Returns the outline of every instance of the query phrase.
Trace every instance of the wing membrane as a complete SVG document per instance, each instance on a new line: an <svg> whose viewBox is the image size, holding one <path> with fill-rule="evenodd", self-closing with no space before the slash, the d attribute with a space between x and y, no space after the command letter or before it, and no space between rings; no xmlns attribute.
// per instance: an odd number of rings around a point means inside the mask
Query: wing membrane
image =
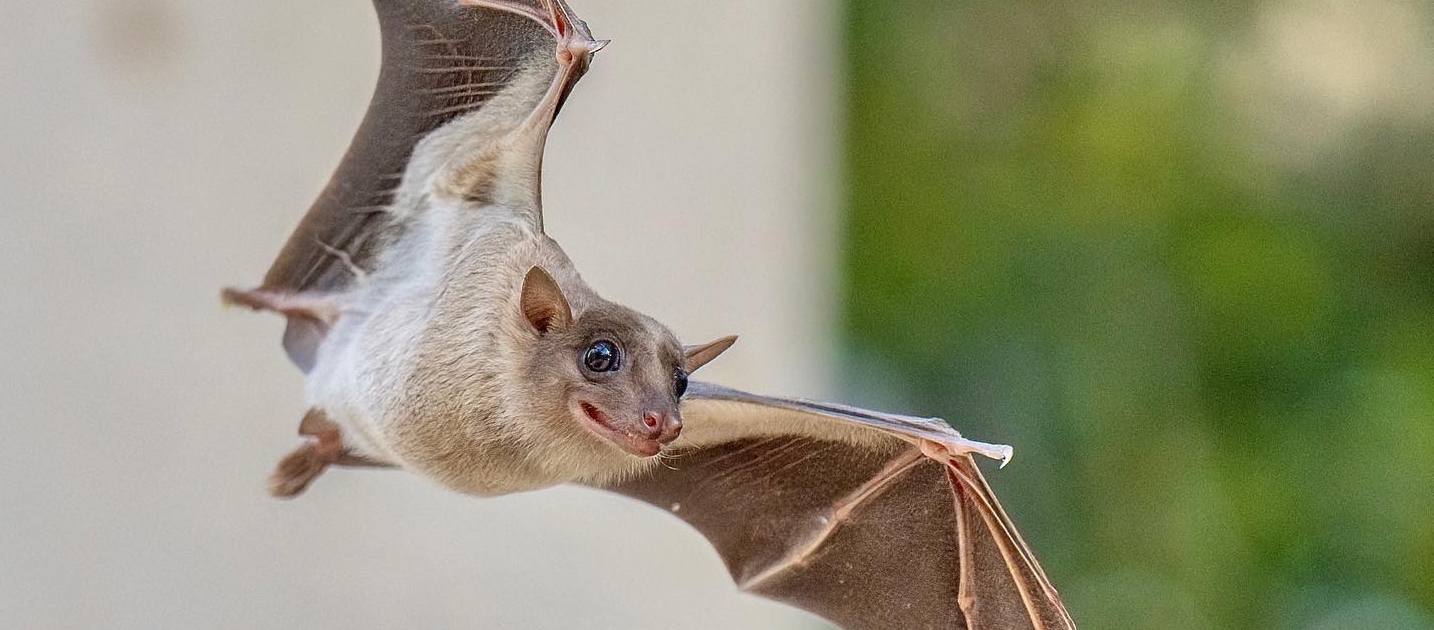
<svg viewBox="0 0 1434 630"><path fill-rule="evenodd" d="M387 226L386 213L394 203L414 148L427 135L457 117L475 111L514 79L529 58L552 52L553 41L539 24L521 15L433 0L374 0L383 40L380 76L366 114L338 168L275 260L262 283L265 289L293 293L336 290L348 284L354 277L347 264L365 267L379 243L375 237Z"/></svg>
<svg viewBox="0 0 1434 630"><path fill-rule="evenodd" d="M807 609L852 630L955 628L966 630L1064 630L1074 628L1060 598L996 501L970 455L926 447L925 430L911 441L895 434L887 421L868 423L852 418L888 416L854 408L744 394L733 390L695 383L683 405L684 424L697 438L681 447L667 466L608 488L668 510L703 533L711 541L741 589Z"/></svg>
<svg viewBox="0 0 1434 630"><path fill-rule="evenodd" d="M406 233L405 222L438 192L469 202L510 204L541 228L541 210L538 206L542 149L549 127L571 89L587 68L592 55L600 46L562 0L374 0L382 35L382 60L379 78L368 110L337 170L278 254L259 288L226 291L226 301L279 312L290 319L283 343L293 362L308 370L334 314L311 307L323 304L326 296L343 292L373 267L383 249ZM484 197L496 189L508 195L500 199ZM457 123L481 112L478 123Z"/></svg>

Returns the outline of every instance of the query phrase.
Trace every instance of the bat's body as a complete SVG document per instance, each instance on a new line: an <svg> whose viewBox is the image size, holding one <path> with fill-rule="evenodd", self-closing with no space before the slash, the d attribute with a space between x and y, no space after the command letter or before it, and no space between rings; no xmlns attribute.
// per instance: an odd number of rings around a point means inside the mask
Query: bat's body
<svg viewBox="0 0 1434 630"><path fill-rule="evenodd" d="M543 404L513 405L510 401L527 401L531 377L513 357L521 356L520 346L528 342L517 304L526 271L536 266L553 274L576 312L591 308L602 300L585 285L557 244L518 218L497 208L480 209L434 204L423 209L434 221L418 221L418 248L395 254L417 258L410 268L449 272L398 277L371 276L350 298L321 348L308 381L308 402L340 426L348 452L365 459L413 468L466 492L490 496L623 472L647 461L615 453L608 468L598 472L591 464L567 469L561 463L583 460L583 453L540 458L528 456L540 444L556 444L536 428L547 426L538 419L567 414ZM483 340L481 360L463 361L475 339ZM468 362L468 368L456 375L437 366Z"/></svg>
<svg viewBox="0 0 1434 630"><path fill-rule="evenodd" d="M667 508L702 531L718 549L740 587L817 612L850 628L1073 629L1054 591L979 474L970 453L1007 459L1010 449L966 440L942 422L811 402L757 396L686 379L732 344L732 337L684 348L667 328L643 314L605 300L587 286L560 247L542 230L541 160L548 127L600 44L561 0L375 0L384 34L384 65L370 111L340 168L257 289L224 292L229 301L286 315L285 349L308 376L308 404L299 433L313 438L282 460L270 484L274 494L293 497L330 464L401 467L473 495L496 495L572 482L615 491Z"/></svg>

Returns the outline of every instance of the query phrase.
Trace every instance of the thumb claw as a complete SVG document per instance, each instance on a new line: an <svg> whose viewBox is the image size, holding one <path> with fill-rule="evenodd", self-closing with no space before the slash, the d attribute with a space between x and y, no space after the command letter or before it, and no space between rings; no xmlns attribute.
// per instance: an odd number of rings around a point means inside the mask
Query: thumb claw
<svg viewBox="0 0 1434 630"><path fill-rule="evenodd" d="M998 468L1004 468L1009 463L1013 456L1014 452L1013 448L1008 445L997 445L1001 455Z"/></svg>
<svg viewBox="0 0 1434 630"><path fill-rule="evenodd" d="M922 440L919 445L924 455L939 461L945 461L955 456L976 453L999 462L998 468L1004 468L1012 459L1014 451L1012 447L1008 445L984 443L964 438L954 438L948 441Z"/></svg>

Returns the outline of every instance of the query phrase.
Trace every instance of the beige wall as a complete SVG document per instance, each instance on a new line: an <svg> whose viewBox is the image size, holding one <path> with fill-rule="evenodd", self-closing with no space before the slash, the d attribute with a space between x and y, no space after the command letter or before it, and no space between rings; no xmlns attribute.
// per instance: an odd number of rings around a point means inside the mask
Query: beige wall
<svg viewBox="0 0 1434 630"><path fill-rule="evenodd" d="M217 287L255 281L334 164L362 110L376 70L376 26L364 0L333 2L118 0L103 2L0 0L0 390L0 628L742 628L814 626L809 616L735 592L714 553L678 521L634 503L572 488L490 500L468 499L399 473L338 471L293 503L265 496L262 481L276 458L294 444L302 381L278 350L279 319L219 309ZM768 391L821 394L829 378L822 360L831 337L836 4L814 0L728 2L572 0L597 35L615 39L572 98L553 136L547 173L548 226L600 291L657 315L689 340L737 331L744 341L705 376Z"/></svg>

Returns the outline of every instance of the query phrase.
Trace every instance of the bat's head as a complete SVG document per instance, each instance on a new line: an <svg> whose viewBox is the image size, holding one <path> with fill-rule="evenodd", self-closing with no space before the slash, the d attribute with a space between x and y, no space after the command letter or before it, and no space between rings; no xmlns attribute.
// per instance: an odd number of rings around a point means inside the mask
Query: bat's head
<svg viewBox="0 0 1434 630"><path fill-rule="evenodd" d="M615 448L628 456L643 458L655 456L681 433L682 423L678 405L687 385L687 376L730 346L736 339L730 336L701 346L683 348L669 329L651 318L632 309L598 298L575 315L557 282L540 267L532 267L525 278L520 299L523 317L537 334L526 359L533 393L547 401L558 401L563 410L553 421L560 423L557 433L590 445L596 440L600 448Z"/></svg>

